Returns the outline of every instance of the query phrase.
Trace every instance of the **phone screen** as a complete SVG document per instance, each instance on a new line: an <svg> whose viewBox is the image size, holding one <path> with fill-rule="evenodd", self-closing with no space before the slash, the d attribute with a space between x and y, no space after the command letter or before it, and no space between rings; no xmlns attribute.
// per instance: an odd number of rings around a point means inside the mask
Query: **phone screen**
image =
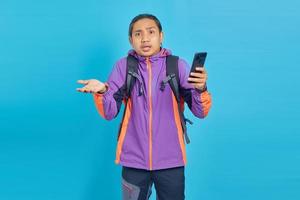
<svg viewBox="0 0 300 200"><path fill-rule="evenodd" d="M203 67L206 59L207 53L208 52L199 52L201 53L196 53L194 56L194 57L192 65L191 72L196 72L196 69L194 68L199 67Z"/></svg>

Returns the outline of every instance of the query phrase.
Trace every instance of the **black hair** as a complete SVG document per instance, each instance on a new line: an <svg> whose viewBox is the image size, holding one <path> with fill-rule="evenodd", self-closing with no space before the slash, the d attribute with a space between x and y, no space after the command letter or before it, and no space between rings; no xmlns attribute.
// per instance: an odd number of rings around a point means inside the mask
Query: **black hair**
<svg viewBox="0 0 300 200"><path fill-rule="evenodd" d="M129 31L128 33L130 37L132 36L132 32L134 23L138 21L138 20L145 19L145 18L154 20L154 21L159 29L159 32L162 32L162 27L160 22L157 17L151 14L143 13L145 14L140 14L134 17L130 23L129 27Z"/></svg>

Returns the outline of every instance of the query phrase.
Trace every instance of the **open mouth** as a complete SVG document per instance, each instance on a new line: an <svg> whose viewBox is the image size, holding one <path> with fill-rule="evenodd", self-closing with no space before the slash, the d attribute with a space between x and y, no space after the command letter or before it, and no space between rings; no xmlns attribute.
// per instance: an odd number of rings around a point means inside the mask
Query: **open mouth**
<svg viewBox="0 0 300 200"><path fill-rule="evenodd" d="M146 52L150 50L151 48L151 46L149 45L145 46L143 46L141 47L142 51L145 51Z"/></svg>

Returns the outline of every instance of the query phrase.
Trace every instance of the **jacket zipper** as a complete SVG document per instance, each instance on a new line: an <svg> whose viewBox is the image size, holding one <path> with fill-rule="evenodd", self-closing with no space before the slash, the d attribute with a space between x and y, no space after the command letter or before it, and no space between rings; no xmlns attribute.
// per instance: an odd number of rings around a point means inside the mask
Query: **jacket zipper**
<svg viewBox="0 0 300 200"><path fill-rule="evenodd" d="M149 103L149 167L151 171L152 169L152 73L151 64L148 57L147 59L146 57L147 68L149 76L148 83L148 87L149 87L148 91Z"/></svg>

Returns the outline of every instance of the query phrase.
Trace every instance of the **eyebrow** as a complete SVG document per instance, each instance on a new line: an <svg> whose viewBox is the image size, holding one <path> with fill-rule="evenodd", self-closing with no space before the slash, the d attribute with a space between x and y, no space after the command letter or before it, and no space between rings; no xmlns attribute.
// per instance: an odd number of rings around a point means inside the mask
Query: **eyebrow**
<svg viewBox="0 0 300 200"><path fill-rule="evenodd" d="M148 30L154 28L155 29L157 27L153 26L151 27L147 27L146 29ZM143 30L139 29L135 31L133 32L141 32Z"/></svg>

